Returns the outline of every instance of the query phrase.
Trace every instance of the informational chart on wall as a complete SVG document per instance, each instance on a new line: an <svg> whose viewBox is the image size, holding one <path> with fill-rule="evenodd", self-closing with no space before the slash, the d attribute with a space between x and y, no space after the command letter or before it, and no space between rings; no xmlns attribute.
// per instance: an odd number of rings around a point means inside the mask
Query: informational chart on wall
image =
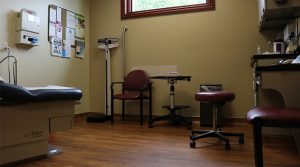
<svg viewBox="0 0 300 167"><path fill-rule="evenodd" d="M80 58L84 58L85 42L85 17L81 15L60 7L53 5L49 5L48 18L48 39L51 44L51 55L64 58L71 58L74 54L74 57Z"/></svg>

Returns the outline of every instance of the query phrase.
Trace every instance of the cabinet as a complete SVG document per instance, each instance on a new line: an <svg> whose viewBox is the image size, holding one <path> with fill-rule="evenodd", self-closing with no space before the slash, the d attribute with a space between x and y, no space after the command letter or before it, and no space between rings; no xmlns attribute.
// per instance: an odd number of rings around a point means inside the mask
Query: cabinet
<svg viewBox="0 0 300 167"><path fill-rule="evenodd" d="M212 123L213 118L213 114L212 116L213 111L213 107L212 105L208 103L200 102L200 126L211 126L212 128L213 121ZM215 91L219 91L223 90L223 84L204 84L200 85L200 91L203 92ZM217 116L217 126L220 127L222 126L223 113L221 111L222 108L219 105L217 108L218 111Z"/></svg>
<svg viewBox="0 0 300 167"><path fill-rule="evenodd" d="M284 27L293 19L300 16L300 0L258 0L258 5L259 27L260 31L265 30L274 29L278 29L283 30Z"/></svg>
<svg viewBox="0 0 300 167"><path fill-rule="evenodd" d="M296 58L299 54L270 54L268 55L256 55L252 56L251 60L251 64L253 69L253 88L255 104L254 103L255 107L260 106L271 106L268 104L260 103L262 99L268 97L269 100L272 101L276 99L275 97L270 97L261 90L266 90L275 92L279 93L281 98L281 102L272 103L276 106L293 107L300 108L299 98L299 94L300 88L299 89L300 81L300 64L282 64L270 63L272 64L263 63L264 59L268 61L273 60L276 62L283 59L292 59ZM299 155L300 153L300 131L297 129L281 129L267 128L265 127L263 131L264 134L287 135L293 135L297 148Z"/></svg>

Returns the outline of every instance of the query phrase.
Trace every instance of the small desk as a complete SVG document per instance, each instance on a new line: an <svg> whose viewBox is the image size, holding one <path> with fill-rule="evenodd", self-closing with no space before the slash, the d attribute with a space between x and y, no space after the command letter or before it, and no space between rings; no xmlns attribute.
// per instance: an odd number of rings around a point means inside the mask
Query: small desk
<svg viewBox="0 0 300 167"><path fill-rule="evenodd" d="M299 94L300 74L299 76L300 68L300 64L277 64L278 60L285 59L294 59L300 54L269 54L267 55L255 55L251 57L251 63L253 70L253 82L254 102L254 107L263 106L262 104L259 104L260 100L259 90L269 89L277 91L283 99L284 103L284 107L295 107L299 108L300 107L298 99L299 99ZM300 133L298 130L292 129L291 132L293 134L297 147L298 152L300 155ZM258 62L264 60L276 60L276 62L272 64L263 65ZM280 132L276 129L276 133Z"/></svg>
<svg viewBox="0 0 300 167"><path fill-rule="evenodd" d="M178 80L189 81L191 80L191 76L184 76L178 75L180 76L159 76L149 77L152 79L158 79L167 80L170 85L170 94L169 92L170 98L170 103L171 104L162 106L162 108L166 108L166 109L170 110L170 114L154 118L154 119L149 120L149 125L148 123L149 128L152 128L153 126L152 124L157 121L168 120L174 123L176 123L187 126L188 129L191 129L192 121L180 115L176 114L176 110L180 110L183 109L188 108L191 106L183 105L176 105L175 102L175 86L174 86L177 82Z"/></svg>
<svg viewBox="0 0 300 167"><path fill-rule="evenodd" d="M251 65L253 69L253 83L254 99L255 103L254 105L255 107L259 106L259 86L263 85L262 84L262 73L271 72L285 72L300 71L300 64L279 64L263 65L259 65L258 62L260 60L282 59L289 59L293 58L294 59L299 55L297 54L269 54L265 55L255 55L251 57Z"/></svg>

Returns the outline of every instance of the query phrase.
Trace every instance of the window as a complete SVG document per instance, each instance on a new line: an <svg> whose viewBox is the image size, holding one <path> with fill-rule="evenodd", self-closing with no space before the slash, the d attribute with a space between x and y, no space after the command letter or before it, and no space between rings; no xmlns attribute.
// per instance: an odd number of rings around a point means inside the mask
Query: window
<svg viewBox="0 0 300 167"><path fill-rule="evenodd" d="M137 17L141 17L157 15L168 14L186 12L190 12L208 10L214 10L215 8L215 0L121 0L121 15L122 19Z"/></svg>

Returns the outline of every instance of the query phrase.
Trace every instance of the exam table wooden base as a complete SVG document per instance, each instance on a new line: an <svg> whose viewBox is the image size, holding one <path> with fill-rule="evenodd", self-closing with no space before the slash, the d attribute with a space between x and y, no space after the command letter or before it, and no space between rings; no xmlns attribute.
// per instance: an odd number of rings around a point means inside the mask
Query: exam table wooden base
<svg viewBox="0 0 300 167"><path fill-rule="evenodd" d="M63 131L67 130L72 128L73 121L73 117L75 110L75 101L71 101L67 101L49 102L33 103L13 105L1 105L0 108L0 156L0 166L5 166L16 162L20 162L24 160L41 158L56 154L62 150L60 149L55 149L58 151L52 151L52 153L49 153L48 141L50 132Z"/></svg>

